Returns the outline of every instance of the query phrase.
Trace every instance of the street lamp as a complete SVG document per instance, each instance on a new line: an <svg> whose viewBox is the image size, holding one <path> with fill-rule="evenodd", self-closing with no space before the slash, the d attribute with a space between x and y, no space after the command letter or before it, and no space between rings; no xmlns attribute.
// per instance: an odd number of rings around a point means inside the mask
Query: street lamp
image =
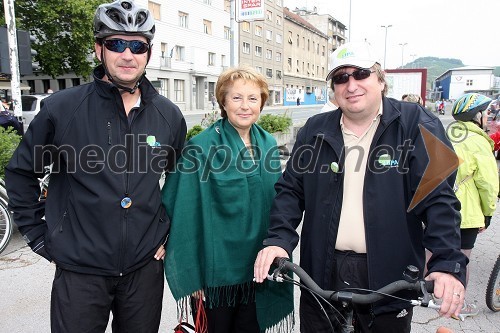
<svg viewBox="0 0 500 333"><path fill-rule="evenodd" d="M403 47L402 48L402 54L401 63L401 67L403 67L404 61L404 47L409 43L399 43L399 46Z"/></svg>
<svg viewBox="0 0 500 333"><path fill-rule="evenodd" d="M351 29L352 31L351 24L351 16L352 0L350 0L349 3L349 32L348 39L349 37L349 42L351 42Z"/></svg>
<svg viewBox="0 0 500 333"><path fill-rule="evenodd" d="M388 28L392 27L392 25L381 25L382 28L385 28L385 35L384 52L384 70L386 67L386 54L387 38L387 32Z"/></svg>

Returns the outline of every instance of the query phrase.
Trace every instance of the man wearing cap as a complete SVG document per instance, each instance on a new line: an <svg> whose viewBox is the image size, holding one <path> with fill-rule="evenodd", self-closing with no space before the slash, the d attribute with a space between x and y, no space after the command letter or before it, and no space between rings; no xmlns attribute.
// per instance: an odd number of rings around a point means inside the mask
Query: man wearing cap
<svg viewBox="0 0 500 333"><path fill-rule="evenodd" d="M151 44L155 30L155 22L149 10L137 6L133 1L120 0L98 6L94 19L95 53L101 63L93 72L93 82L54 93L44 100L40 112L31 123L22 141L6 169L6 182L11 208L14 212L14 219L25 240L34 252L56 265L51 297L51 331L64 333L85 332L105 332L112 312L112 332L158 332L161 315L164 284L163 257L165 252L163 247L170 224L161 200L159 182L162 174L167 173L175 163L175 157L182 148L186 133L185 121L178 107L157 92L145 75L145 68L151 56ZM43 176L44 167L51 164L52 172L46 201L39 201L40 190L37 180Z"/></svg>
<svg viewBox="0 0 500 333"><path fill-rule="evenodd" d="M332 53L327 80L331 80L340 112L327 112L311 117L300 131L284 173L275 186L277 191L271 211L271 222L264 248L257 256L254 270L257 283L264 280L275 257L289 257L298 243L299 235L296 230L302 220L300 264L322 289L341 290L348 288L363 288L375 290L401 278L406 267L411 264L424 271L426 247L434 254L428 265L427 279L435 281L435 296L443 299L440 314L448 317L459 313L463 300L467 259L460 251L459 227L460 222L459 203L453 191L455 173L441 182L409 211L410 203L429 164L429 160L420 126L451 148L440 121L418 104L402 102L386 97L387 85L382 68L366 42L345 44ZM367 306L354 305L356 329L360 332L411 332L412 307L402 300L388 298ZM307 293L301 293L300 320L301 332L331 332L329 325L315 299ZM325 306L333 323L339 331L350 324ZM408 298L417 296L412 292L403 292L397 295ZM344 316L348 311L339 304L334 305ZM434 163L443 163L438 156L433 155Z"/></svg>

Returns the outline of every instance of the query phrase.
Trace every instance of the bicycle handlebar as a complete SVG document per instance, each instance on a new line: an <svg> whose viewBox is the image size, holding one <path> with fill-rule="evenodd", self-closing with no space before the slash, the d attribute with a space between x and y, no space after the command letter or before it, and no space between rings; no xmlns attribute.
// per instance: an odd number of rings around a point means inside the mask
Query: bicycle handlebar
<svg viewBox="0 0 500 333"><path fill-rule="evenodd" d="M434 308L440 307L434 302L430 293L432 293L434 288L434 281L428 281L416 278L416 275L404 275L407 280L401 280L393 282L376 291L369 292L368 294L362 294L350 291L331 291L320 288L306 272L297 264L290 262L288 258L275 258L275 264L279 265L274 271L272 275L268 275L267 279L272 281L281 282L285 281L286 271L291 271L297 275L305 286L315 293L328 300L345 302L357 304L370 304L387 297L387 293L391 295L399 291L408 290L418 291L423 296L421 300L411 300L412 305L416 305ZM414 266L412 269L416 269Z"/></svg>

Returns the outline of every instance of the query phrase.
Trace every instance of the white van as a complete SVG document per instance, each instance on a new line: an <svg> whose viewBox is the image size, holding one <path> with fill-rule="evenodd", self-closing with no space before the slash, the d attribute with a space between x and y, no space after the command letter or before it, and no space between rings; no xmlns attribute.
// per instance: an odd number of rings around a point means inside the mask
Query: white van
<svg viewBox="0 0 500 333"><path fill-rule="evenodd" d="M38 95L22 95L21 98L22 110L23 122L24 131L25 133L30 123L36 115L40 110L40 102L51 94L40 94Z"/></svg>

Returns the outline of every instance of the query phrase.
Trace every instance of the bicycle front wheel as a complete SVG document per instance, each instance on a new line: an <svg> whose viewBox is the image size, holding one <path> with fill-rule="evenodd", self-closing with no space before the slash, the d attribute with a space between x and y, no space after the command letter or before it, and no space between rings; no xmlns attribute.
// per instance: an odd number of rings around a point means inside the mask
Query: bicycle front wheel
<svg viewBox="0 0 500 333"><path fill-rule="evenodd" d="M496 312L500 310L500 254L497 258L496 262L491 273L487 287L486 296L486 303L489 309Z"/></svg>
<svg viewBox="0 0 500 333"><path fill-rule="evenodd" d="M10 212L8 211L6 203L2 200L0 200L0 254L5 249L11 237L12 233L12 225L13 221Z"/></svg>

